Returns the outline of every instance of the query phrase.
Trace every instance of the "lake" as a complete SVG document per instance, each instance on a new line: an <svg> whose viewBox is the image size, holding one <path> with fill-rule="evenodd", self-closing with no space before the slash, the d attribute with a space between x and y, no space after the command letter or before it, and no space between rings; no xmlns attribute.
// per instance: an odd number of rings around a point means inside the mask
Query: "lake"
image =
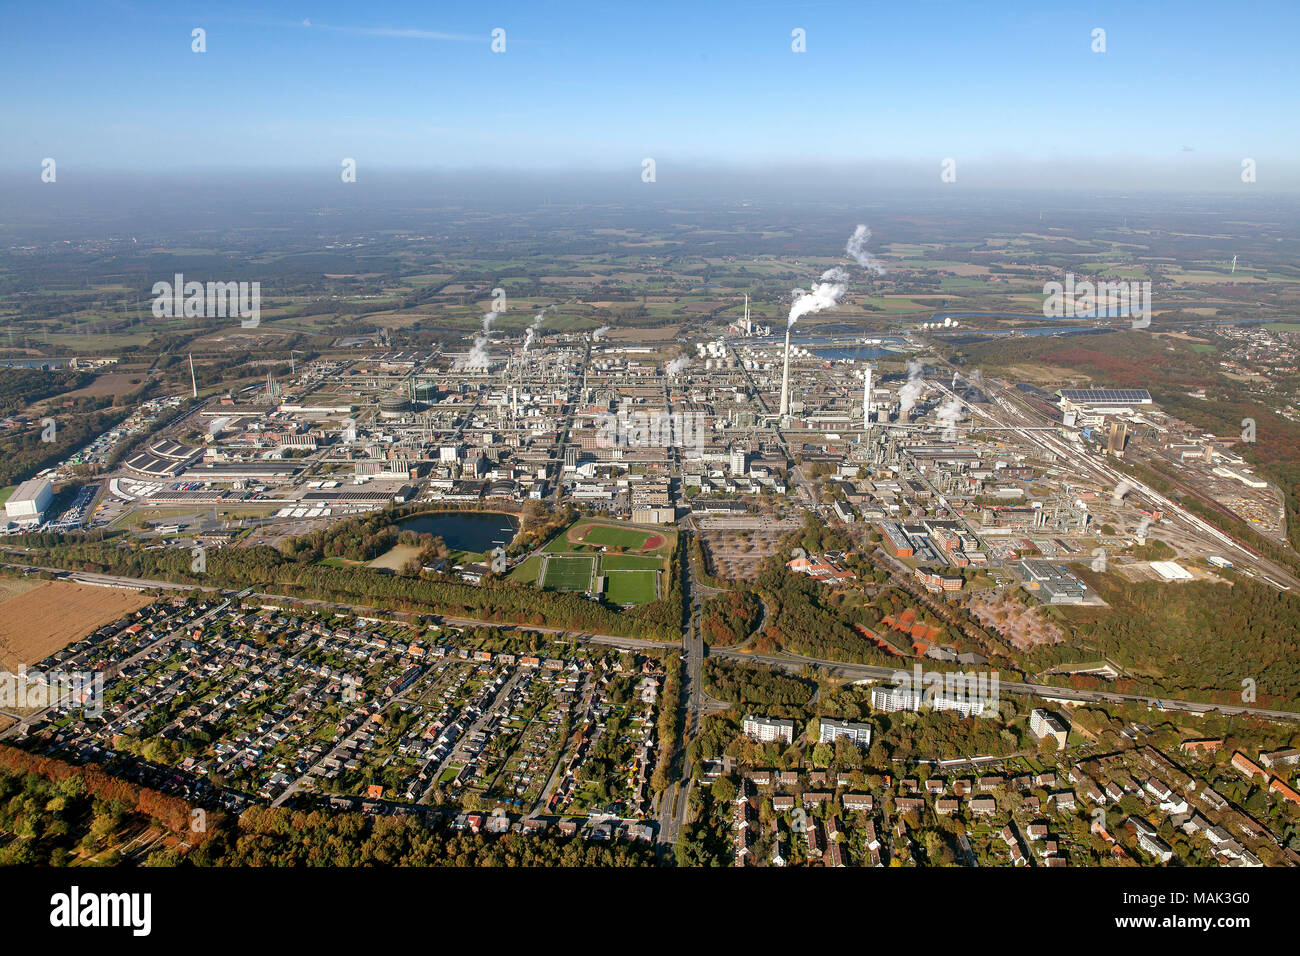
<svg viewBox="0 0 1300 956"><path fill-rule="evenodd" d="M518 531L518 522L512 515L486 512L432 512L409 516L397 522L399 529L431 534L442 538L449 549L473 553L483 553L498 545L507 546Z"/></svg>

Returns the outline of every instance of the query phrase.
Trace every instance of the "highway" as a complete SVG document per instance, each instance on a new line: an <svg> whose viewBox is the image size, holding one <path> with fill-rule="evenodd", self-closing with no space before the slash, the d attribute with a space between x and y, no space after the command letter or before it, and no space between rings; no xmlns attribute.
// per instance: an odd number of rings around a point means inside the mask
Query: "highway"
<svg viewBox="0 0 1300 956"><path fill-rule="evenodd" d="M823 668L833 676L855 679L889 680L899 669L802 657L794 654L760 655L723 647L705 649L699 629L699 603L696 574L688 545L684 564L685 580L689 587L690 624L682 640L684 675L683 699L688 704L683 750L698 730L698 715L727 706L703 694L702 665L707 655L762 662L797 672L807 666ZM1247 706L1212 704L1152 696L1077 690L1055 685L1002 681L999 686L1008 693L1082 702L1103 701L1134 704L1190 713L1221 713L1291 721L1300 720L1300 713ZM605 635L534 626L456 618L438 618L452 626L479 626L540 631L587 643L599 644L629 650L661 650L678 644L612 635ZM67 572L69 580L94 579L87 582L139 589L162 587L193 590L199 586L81 572ZM255 594L259 598L366 611L380 610L361 605L341 605L266 594ZM249 588L224 602L239 598L253 594ZM684 818L685 800L677 818ZM221 609L213 608L205 618Z"/></svg>
<svg viewBox="0 0 1300 956"><path fill-rule="evenodd" d="M1294 712L1236 705L1214 704L1153 696L1073 689L1054 685L999 680L998 690L1018 696L1033 696L1079 703L1105 702L1144 705L1152 709L1193 714L1219 713L1300 722L1300 712ZM740 652L730 648L710 648L708 655L738 660L756 661L798 674L811 667L825 669L831 676L854 680L893 681L900 672L910 674L908 668L858 664L810 658L788 653L776 654L757 654Z"/></svg>

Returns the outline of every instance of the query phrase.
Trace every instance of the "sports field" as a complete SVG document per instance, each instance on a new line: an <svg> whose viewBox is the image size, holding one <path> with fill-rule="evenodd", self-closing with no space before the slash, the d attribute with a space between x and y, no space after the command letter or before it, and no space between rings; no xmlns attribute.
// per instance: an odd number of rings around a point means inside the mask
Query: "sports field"
<svg viewBox="0 0 1300 956"><path fill-rule="evenodd" d="M653 571L612 571L606 575L606 600L614 604L644 604L657 600L657 574Z"/></svg>
<svg viewBox="0 0 1300 956"><path fill-rule="evenodd" d="M567 534L570 542L590 547L623 548L631 551L650 552L664 546L666 542L665 536L661 533L620 526L580 522L572 527Z"/></svg>
<svg viewBox="0 0 1300 956"><path fill-rule="evenodd" d="M607 555L601 556L600 563L602 572L613 571L657 571L663 569L664 563L661 558L638 555Z"/></svg>
<svg viewBox="0 0 1300 956"><path fill-rule="evenodd" d="M594 557L559 557L549 556L545 558L542 576L542 587L570 591L585 591L591 589Z"/></svg>

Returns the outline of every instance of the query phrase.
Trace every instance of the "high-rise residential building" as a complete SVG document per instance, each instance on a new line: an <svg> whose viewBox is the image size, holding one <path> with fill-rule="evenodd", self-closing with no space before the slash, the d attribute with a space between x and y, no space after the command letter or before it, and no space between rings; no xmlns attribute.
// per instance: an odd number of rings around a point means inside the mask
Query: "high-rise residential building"
<svg viewBox="0 0 1300 956"><path fill-rule="evenodd" d="M872 728L870 724L866 723L842 721L823 717L820 721L819 741L823 743L832 743L841 738L846 738L859 747L864 748L871 746Z"/></svg>
<svg viewBox="0 0 1300 956"><path fill-rule="evenodd" d="M771 742L779 740L788 744L793 742L794 730L794 721L787 719L771 719L747 714L743 719L742 729L745 734L762 742Z"/></svg>
<svg viewBox="0 0 1300 956"><path fill-rule="evenodd" d="M1036 708L1031 711L1029 723L1030 729L1038 740L1050 735L1055 738L1059 748L1064 748L1068 734L1068 729L1064 722L1052 712L1042 708Z"/></svg>

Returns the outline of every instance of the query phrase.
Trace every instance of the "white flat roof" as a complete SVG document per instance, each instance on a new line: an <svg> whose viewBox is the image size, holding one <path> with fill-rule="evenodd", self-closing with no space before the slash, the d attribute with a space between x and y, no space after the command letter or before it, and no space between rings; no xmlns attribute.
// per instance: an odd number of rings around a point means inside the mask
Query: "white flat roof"
<svg viewBox="0 0 1300 956"><path fill-rule="evenodd" d="M34 478L21 483L7 499L7 503L17 503L25 501L35 501L45 490L50 489L51 484L48 479Z"/></svg>
<svg viewBox="0 0 1300 956"><path fill-rule="evenodd" d="M1192 580L1194 576L1180 565L1173 561L1154 561L1149 564L1161 577L1167 580Z"/></svg>

